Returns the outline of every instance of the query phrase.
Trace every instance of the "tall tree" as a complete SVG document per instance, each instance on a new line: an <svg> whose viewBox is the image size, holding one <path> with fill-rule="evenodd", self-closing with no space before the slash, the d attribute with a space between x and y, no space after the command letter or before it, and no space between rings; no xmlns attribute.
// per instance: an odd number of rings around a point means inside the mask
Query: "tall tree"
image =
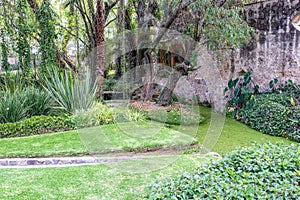
<svg viewBox="0 0 300 200"><path fill-rule="evenodd" d="M105 31L106 23L109 14L112 9L118 4L119 0L115 0L110 2L105 2L105 3L101 0L67 0L66 7L73 5L74 7L79 13L84 26L85 37L87 42L85 44L86 51L90 58L90 66L91 70L96 73L92 73L92 80L98 80L98 90L99 88L98 96L101 97L103 81L104 80L105 64Z"/></svg>
<svg viewBox="0 0 300 200"><path fill-rule="evenodd" d="M96 7L95 24L96 42L95 40L96 56L96 65L95 67L98 79L98 82L99 96L102 95L102 87L104 79L105 65L105 43L104 45L105 37L104 29L105 27L105 12L103 8L103 4L102 0L97 0Z"/></svg>

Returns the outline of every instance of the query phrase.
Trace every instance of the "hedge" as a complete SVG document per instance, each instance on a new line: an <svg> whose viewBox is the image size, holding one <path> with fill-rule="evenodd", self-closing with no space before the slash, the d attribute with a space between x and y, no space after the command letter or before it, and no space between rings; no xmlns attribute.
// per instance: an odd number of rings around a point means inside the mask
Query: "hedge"
<svg viewBox="0 0 300 200"><path fill-rule="evenodd" d="M238 119L247 124L252 128L267 134L284 137L300 142L300 107L289 107L276 102L270 99L268 94L268 96L263 96L264 98L260 97L255 100L253 106L249 107L245 107L240 109L238 115Z"/></svg>
<svg viewBox="0 0 300 200"><path fill-rule="evenodd" d="M36 135L55 132L62 131L70 130L75 128L75 126L69 118L65 117L42 116L36 116L25 120L13 123L10 123L0 124L0 138L18 137Z"/></svg>
<svg viewBox="0 0 300 200"><path fill-rule="evenodd" d="M292 85L285 86L281 86L277 89L270 93L266 93L257 95L253 95L251 100L243 107L238 110L236 117L243 122L247 124L252 128L267 134L284 137L300 142L300 91L298 86Z"/></svg>
<svg viewBox="0 0 300 200"><path fill-rule="evenodd" d="M291 199L300 199L300 147L297 143L289 146L282 144L273 144L267 143L262 145L256 144L250 148L237 150L226 156L222 160L207 164L192 172L186 172L175 178L162 180L158 180L151 184L145 197L146 200L175 199Z"/></svg>

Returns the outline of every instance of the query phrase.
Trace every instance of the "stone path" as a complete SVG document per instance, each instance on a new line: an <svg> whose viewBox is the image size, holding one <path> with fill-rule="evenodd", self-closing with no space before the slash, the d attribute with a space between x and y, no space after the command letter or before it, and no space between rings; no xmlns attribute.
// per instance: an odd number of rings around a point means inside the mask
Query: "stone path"
<svg viewBox="0 0 300 200"><path fill-rule="evenodd" d="M47 167L65 167L69 166L90 165L101 164L119 162L123 161L136 160L149 158L164 157L162 156L153 156L147 155L149 156L130 156L108 157L94 157L90 156L84 157L59 157L37 158L10 158L0 159L0 169L3 168L22 168Z"/></svg>
<svg viewBox="0 0 300 200"><path fill-rule="evenodd" d="M113 163L125 161L136 160L156 158L168 157L173 156L180 156L178 155L172 155L150 155L128 156L106 157L94 157L90 156L82 157L58 157L36 158L6 158L0 159L0 168L30 168L51 167L65 167L85 165L93 165L100 164ZM214 152L211 152L204 155L217 157L222 158L220 155Z"/></svg>

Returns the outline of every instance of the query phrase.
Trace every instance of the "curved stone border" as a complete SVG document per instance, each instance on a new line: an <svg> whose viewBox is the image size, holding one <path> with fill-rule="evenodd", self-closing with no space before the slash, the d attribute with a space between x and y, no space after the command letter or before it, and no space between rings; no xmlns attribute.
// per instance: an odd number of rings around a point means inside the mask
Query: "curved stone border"
<svg viewBox="0 0 300 200"><path fill-rule="evenodd" d="M69 157L37 158L12 158L0 159L0 168L14 168L35 167L60 167L73 166L86 165L103 164L108 163L119 162L129 160L134 160L146 158L152 158L155 156L138 156L134 157L126 156L122 156L120 157L104 157L100 158L94 157Z"/></svg>
<svg viewBox="0 0 300 200"><path fill-rule="evenodd" d="M0 159L0 168L27 168L48 167L65 167L85 165L89 165L102 164L120 162L124 161L137 160L151 158L156 158L169 156L173 154L158 155L154 154L145 154L141 155L127 156L123 155L107 157L94 157L90 156L82 157L56 157L34 158L4 158ZM202 155L217 157L221 159L222 158L218 153L212 152L207 153Z"/></svg>

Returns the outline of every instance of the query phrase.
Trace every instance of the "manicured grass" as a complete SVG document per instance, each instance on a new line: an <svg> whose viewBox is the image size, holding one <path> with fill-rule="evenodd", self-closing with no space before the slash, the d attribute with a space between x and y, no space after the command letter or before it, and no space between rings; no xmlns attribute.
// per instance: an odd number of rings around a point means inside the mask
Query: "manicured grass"
<svg viewBox="0 0 300 200"><path fill-rule="evenodd" d="M114 125L108 125L94 128L82 129L78 131L72 131L61 133L19 138L4 139L0 139L0 157L25 157L40 156L63 155L78 155L87 154L91 152L103 152L123 150L130 150L141 147L149 147L175 145L181 145L194 143L193 138L197 134L198 140L200 144L215 140L216 144L210 144L211 150L220 153L224 151L228 152L234 149L238 146L246 147L255 142L262 143L267 141L274 142L283 142L289 144L292 142L284 138L267 135L254 130L246 125L231 118L226 118L223 129L220 135L211 134L206 141L208 127L218 126L217 120L222 121L222 116L218 116L214 115L212 125L211 124L211 108L200 107L200 112L206 119L199 127L189 126L171 126L172 130L164 127L159 123L151 122L122 124ZM219 126L224 124L220 123Z"/></svg>
<svg viewBox="0 0 300 200"><path fill-rule="evenodd" d="M138 124L133 123L113 125L109 125L66 132L36 136L18 138L0 139L0 157L27 157L40 156L63 155L79 155L91 153L101 153L124 150L130 150L140 148L145 148L161 146L180 145L188 145L197 141L188 135L182 133L165 127L158 123L152 123L147 122Z"/></svg>
<svg viewBox="0 0 300 200"><path fill-rule="evenodd" d="M97 165L59 168L36 168L26 169L22 168L14 169L0 169L0 189L1 187L0 199L121 199L141 199L145 194L145 187L156 179L160 179L171 176L175 176L184 171L190 171L211 159L207 157L204 158L199 155L183 155L178 157L168 157L129 161L125 161L118 163L113 163L106 165ZM140 147L151 147L159 145L166 146L166 145L183 144L186 142L195 142L191 139L196 127L188 126L172 126L173 130L162 128L162 124L145 122L141 124L132 124L110 125L61 133L21 138L3 139L0 140L0 156L28 156L57 155L55 154L68 155L85 154L92 151L102 152L123 149L127 150ZM257 142L261 143L266 141L290 143L292 142L283 138L275 137L260 133L239 122L230 118L226 118L224 126L215 122L221 122L222 116L213 116L213 124L210 123L211 117L211 109L200 107L201 113L206 119L199 127L197 136L200 143L206 141L208 128L212 125L211 130L217 130L217 126L223 127L221 135L217 135L212 134L210 138L217 143L210 150L218 152L230 151L238 146L250 146L253 142Z"/></svg>
<svg viewBox="0 0 300 200"><path fill-rule="evenodd" d="M198 129L198 135L197 133L199 143L203 144L208 134L208 130L211 125L211 130L219 128L217 126L223 126L221 134L219 136L218 134L209 136L212 140L216 140L216 145L211 145L209 150L214 151L220 153L225 152L229 152L237 148L238 146L243 147L248 147L252 144L256 142L257 143L263 143L269 141L273 143L282 142L287 144L291 144L293 142L285 138L280 137L276 137L261 133L238 121L232 118L226 117L224 124L217 122L222 120L225 117L223 116L211 113L211 108L204 107L200 107L200 111L201 115L205 117L205 122L201 123ZM187 133L194 131L194 127L185 126L187 127L180 127L180 131ZM176 126L171 127L178 130Z"/></svg>
<svg viewBox="0 0 300 200"><path fill-rule="evenodd" d="M0 157L27 157L40 156L61 155L74 155L87 154L88 152L86 148L82 143L79 136L77 131L68 131L68 132L49 134L26 137L14 138L0 139Z"/></svg>
<svg viewBox="0 0 300 200"><path fill-rule="evenodd" d="M0 169L0 189L1 187L0 199L12 200L19 199L25 200L38 199L73 199L71 200L93 199L98 200L126 199L130 200L135 199L141 199L145 194L145 188L156 179L174 176L184 171L190 171L204 163L210 162L211 157L202 157L195 155L189 155L178 157L166 165L165 159L156 159L151 162L152 164L145 165L144 161L127 161L113 165L98 165L56 168L12 169ZM125 166L131 168L131 171L138 171L141 173L130 173L122 170ZM162 169L151 171L146 170L154 167L161 167Z"/></svg>

